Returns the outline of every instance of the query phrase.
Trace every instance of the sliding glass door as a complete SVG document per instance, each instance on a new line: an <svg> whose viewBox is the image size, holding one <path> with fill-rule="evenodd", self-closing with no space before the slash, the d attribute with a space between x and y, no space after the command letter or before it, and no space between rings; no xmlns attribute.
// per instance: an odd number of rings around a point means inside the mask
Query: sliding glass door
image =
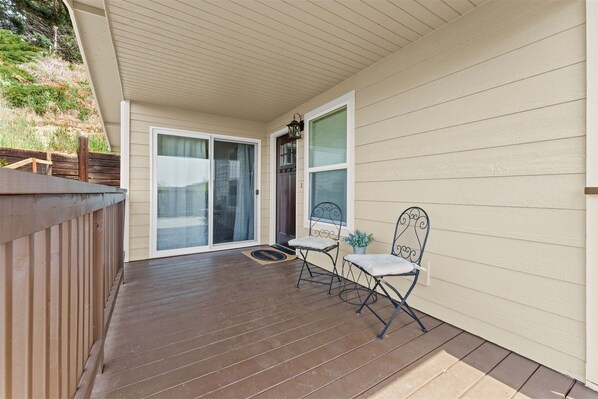
<svg viewBox="0 0 598 399"><path fill-rule="evenodd" d="M255 235L255 145L214 140L214 216L213 243L218 244L245 241L254 241Z"/></svg>
<svg viewBox="0 0 598 399"><path fill-rule="evenodd" d="M229 247L241 245L245 242L256 243L256 142L231 141L210 136L173 131L168 129L153 129L152 186L152 256L166 256L205 251L215 247Z"/></svg>

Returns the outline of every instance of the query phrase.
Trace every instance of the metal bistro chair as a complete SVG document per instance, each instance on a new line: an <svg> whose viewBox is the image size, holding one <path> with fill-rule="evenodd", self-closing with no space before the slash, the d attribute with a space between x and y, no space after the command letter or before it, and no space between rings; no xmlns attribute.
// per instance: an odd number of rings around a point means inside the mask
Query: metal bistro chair
<svg viewBox="0 0 598 399"><path fill-rule="evenodd" d="M412 207L405 210L400 216L396 224L394 237L390 254L381 254L349 255L345 256L345 260L362 270L365 274L371 277L376 281L369 293L356 312L360 315L364 307L370 309L379 320L383 323L384 327L377 338L382 339L387 330L400 311L404 311L418 323L424 333L428 331L406 301L416 285L421 267L421 263L430 228L428 215L424 210L418 207ZM393 312L387 321L381 318L368 304L370 297L375 294L378 286L395 308ZM389 281L383 279L393 276L410 276L414 279L403 296ZM396 295L398 299L392 298L386 288L390 288Z"/></svg>
<svg viewBox="0 0 598 399"><path fill-rule="evenodd" d="M312 209L309 219L309 235L304 237L297 238L289 241L289 245L293 246L298 250L299 256L303 261L301 271L297 283L298 288L301 281L307 281L319 284L329 285L328 295L331 293L332 284L335 276L340 280L336 267L339 251L339 242L342 224L342 211L339 206L331 202L321 202ZM329 257L332 262L332 272L324 271L324 272L312 270L307 258L310 251L323 253ZM330 282L315 279L317 276L330 276ZM305 271L309 272L309 277L302 277Z"/></svg>

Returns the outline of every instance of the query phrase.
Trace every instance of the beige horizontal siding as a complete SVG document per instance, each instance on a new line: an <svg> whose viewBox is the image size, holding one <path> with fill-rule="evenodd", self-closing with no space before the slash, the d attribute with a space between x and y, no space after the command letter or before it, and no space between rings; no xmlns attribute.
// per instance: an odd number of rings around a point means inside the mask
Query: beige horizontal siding
<svg viewBox="0 0 598 399"><path fill-rule="evenodd" d="M151 160L150 145L150 127L159 127L246 138L256 138L262 140L261 188L268 187L268 175L264 173L264 161L267 157L267 148L263 148L265 143L265 127L263 123L177 109L136 102L131 102L130 136L130 150L131 158L130 162L129 213L130 226L129 231L129 257L131 261L149 259L150 231L150 164ZM269 219L263 217L265 197L261 196L261 230L257 235L263 242L267 241L267 234L269 227Z"/></svg>
<svg viewBox="0 0 598 399"><path fill-rule="evenodd" d="M436 215L434 222L434 228L449 231L457 231L471 234L511 239L515 238L519 243L526 241L582 248L585 246L585 212L581 210L572 210L564 209L557 212L553 209L519 207L493 207L476 205L468 206L467 218L460 213L461 205L457 204L426 204L427 211ZM382 201L356 201L356 212L359 216L358 220L384 223L388 221L388 215L396 211L399 204L405 208L409 206L410 202ZM578 276L574 281L583 281L583 273L575 275L572 270L564 270L561 274L565 274L571 278ZM477 221L484 220L483 225ZM555 225L561 228L555 229Z"/></svg>
<svg viewBox="0 0 598 399"><path fill-rule="evenodd" d="M388 251L396 217L408 206L419 205L429 212L432 230L423 264L430 269L431 284L427 287L425 274L411 302L417 308L583 381L585 368L585 44L585 10L583 1L497 1L486 3L448 25L393 54L326 93L294 110L303 114L353 89L356 93L355 172L355 226L374 233L376 240L369 251ZM298 146L298 226L303 226L303 145ZM274 131L290 118L289 113L268 124L268 131Z"/></svg>
<svg viewBox="0 0 598 399"><path fill-rule="evenodd" d="M585 85L579 85L580 79L585 79L585 63L581 62L555 70L481 92L470 96L458 97L453 100L426 107L406 113L399 112L399 116L389 117L364 125L357 124L356 145L371 143L377 141L430 131L469 123L481 120L524 111L536 109L561 103L585 98ZM432 111L436 117L426 118ZM466 80L461 83L467 85ZM516 97L520 101L513 101Z"/></svg>
<svg viewBox="0 0 598 399"><path fill-rule="evenodd" d="M584 136L585 122L585 100L581 99L556 104L532 110L499 116L469 123L389 139L360 145L356 155L356 163L362 163L450 153L463 151L497 147L562 139L566 138ZM507 131L517 131L518 135L505 135L500 133Z"/></svg>
<svg viewBox="0 0 598 399"><path fill-rule="evenodd" d="M585 136L575 138L504 146L497 148L488 148L464 152L455 152L381 161L375 161L359 165L355 178L356 182L373 182L440 179L509 176L532 176L549 174L571 174L582 173L585 169L585 154L584 150Z"/></svg>

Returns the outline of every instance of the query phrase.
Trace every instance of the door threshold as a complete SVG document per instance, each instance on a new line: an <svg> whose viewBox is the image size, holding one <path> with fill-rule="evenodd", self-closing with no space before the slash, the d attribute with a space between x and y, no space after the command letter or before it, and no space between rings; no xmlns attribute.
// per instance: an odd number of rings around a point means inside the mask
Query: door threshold
<svg viewBox="0 0 598 399"><path fill-rule="evenodd" d="M296 254L294 249L286 247L282 245L276 243L270 246L278 250L291 255L295 255Z"/></svg>

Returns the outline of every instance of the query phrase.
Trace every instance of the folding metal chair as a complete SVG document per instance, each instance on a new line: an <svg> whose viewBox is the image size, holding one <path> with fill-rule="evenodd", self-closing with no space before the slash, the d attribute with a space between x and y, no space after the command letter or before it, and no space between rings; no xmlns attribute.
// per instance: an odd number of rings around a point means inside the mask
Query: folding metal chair
<svg viewBox="0 0 598 399"><path fill-rule="evenodd" d="M427 213L419 207L412 207L405 210L400 216L396 224L391 254L379 254L347 255L344 259L363 271L367 275L374 279L375 283L356 312L360 315L365 306L379 319L385 326L377 337L382 340L387 330L400 311L404 311L418 323L424 333L428 331L406 301L416 285L421 267L421 262L429 233L430 225ZM394 311L386 321L367 304L371 296L375 294L378 286L394 307ZM414 279L403 296L385 277L410 276ZM389 294L387 287L396 294L396 299Z"/></svg>
<svg viewBox="0 0 598 399"><path fill-rule="evenodd" d="M307 281L319 284L329 285L328 295L331 293L332 284L335 277L340 281L336 267L339 250L339 240L341 232L342 222L342 211L339 206L331 202L321 202L312 209L309 219L310 223L308 236L297 238L289 241L289 245L295 247L298 251L298 255L303 261L301 271L297 283L298 288L301 281ZM322 253L328 256L332 262L332 272L313 270L307 259L309 252L317 252ZM316 279L317 276L330 276L329 282ZM305 270L309 275L309 277L303 277Z"/></svg>

